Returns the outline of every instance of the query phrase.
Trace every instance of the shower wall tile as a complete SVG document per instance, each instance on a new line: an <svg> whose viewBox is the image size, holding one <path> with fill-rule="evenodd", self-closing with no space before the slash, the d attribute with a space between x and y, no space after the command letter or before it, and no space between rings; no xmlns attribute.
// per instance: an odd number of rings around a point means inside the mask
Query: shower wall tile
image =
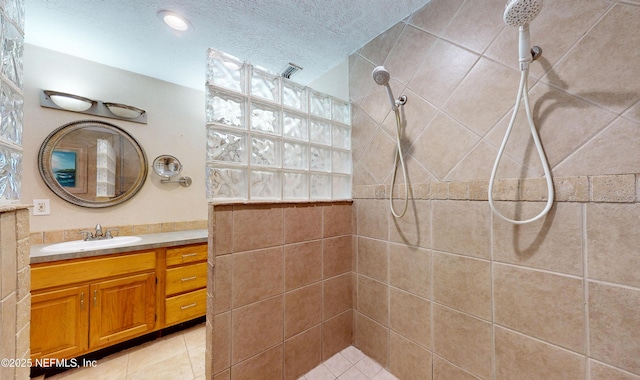
<svg viewBox="0 0 640 380"><path fill-rule="evenodd" d="M262 377L267 378L282 378L283 374L283 345L281 344L264 352L263 352L256 356L231 368L231 380L248 380Z"/></svg>
<svg viewBox="0 0 640 380"><path fill-rule="evenodd" d="M212 369L214 374L220 372L225 369L230 367L231 363L231 312L215 315L214 326L214 332L213 367Z"/></svg>
<svg viewBox="0 0 640 380"><path fill-rule="evenodd" d="M258 205L256 206L234 206L233 228L234 244L233 246L235 251L243 251L262 248L279 245L283 245L284 237L283 208L269 205Z"/></svg>
<svg viewBox="0 0 640 380"><path fill-rule="evenodd" d="M358 243L358 259L357 263L358 267L358 273L364 275L382 282L388 283L388 262L389 252L388 243L383 241L365 238L359 238Z"/></svg>
<svg viewBox="0 0 640 380"><path fill-rule="evenodd" d="M351 203L333 203L333 204L323 206L323 238L332 237L342 235L351 235L353 227L352 224L352 208Z"/></svg>
<svg viewBox="0 0 640 380"><path fill-rule="evenodd" d="M580 353L585 353L584 331L585 327L583 281L580 279L524 269L494 263L493 269L494 281L494 317L496 323L516 330L526 334Z"/></svg>
<svg viewBox="0 0 640 380"><path fill-rule="evenodd" d="M491 307L491 264L487 261L474 259L461 256L438 253L433 253L433 300L441 304L486 320L490 320L492 312Z"/></svg>
<svg viewBox="0 0 640 380"><path fill-rule="evenodd" d="M467 179L480 180L490 178L492 168L496 158L498 150L484 141L480 141L449 173L443 180L453 182ZM496 178L517 178L523 173L528 174L530 170L516 162L508 156L503 155L497 171ZM499 198L496 193L496 199L501 199ZM486 190L484 200L486 200Z"/></svg>
<svg viewBox="0 0 640 380"><path fill-rule="evenodd" d="M634 174L625 174L627 175L595 176L590 177L591 187L591 200L595 202L600 202L625 203L634 202L636 198L636 180Z"/></svg>
<svg viewBox="0 0 640 380"><path fill-rule="evenodd" d="M372 86L378 86L371 79L371 75L372 71L376 65L373 64L361 56L357 54L353 60L354 62L350 65L349 80L349 92L350 100L358 104L359 104Z"/></svg>
<svg viewBox="0 0 640 380"><path fill-rule="evenodd" d="M560 348L509 330L496 326L495 336L496 358L496 380L521 379L584 379L586 374L584 357Z"/></svg>
<svg viewBox="0 0 640 380"><path fill-rule="evenodd" d="M389 347L389 331L386 327L358 312L356 312L356 324L357 328L356 345L361 351L371 358L385 367L388 367Z"/></svg>
<svg viewBox="0 0 640 380"><path fill-rule="evenodd" d="M463 380L477 380L478 378L459 368L453 365L449 362L441 358L436 355L433 355L433 380L446 380L450 379Z"/></svg>
<svg viewBox="0 0 640 380"><path fill-rule="evenodd" d="M566 88L568 92L585 98L619 113L635 103L640 92L640 81L634 73L633 65L620 64L624 62L632 62L637 59L637 53L629 46L638 46L640 42L640 35L633 32L634 20L640 19L640 8L636 6L616 5L570 50L567 56L554 66L553 72L546 75L543 80L562 88ZM584 59L585 54L589 55L590 59Z"/></svg>
<svg viewBox="0 0 640 380"><path fill-rule="evenodd" d="M432 350L431 311L431 302L406 292L390 288L390 317L389 326L391 330L416 343L426 349Z"/></svg>
<svg viewBox="0 0 640 380"><path fill-rule="evenodd" d="M370 142L373 136L371 132L379 128L376 124L366 112L359 107L354 106L352 110L353 114L353 126L351 131L352 133L352 152L354 159L354 164L361 156Z"/></svg>
<svg viewBox="0 0 640 380"><path fill-rule="evenodd" d="M230 255L218 256L215 261L214 274L215 277L214 282L216 297L214 312L215 316L220 313L231 310L231 306L232 302L231 298L232 294L232 269L233 257Z"/></svg>
<svg viewBox="0 0 640 380"><path fill-rule="evenodd" d="M629 231L636 231L640 226L640 204L591 204L587 205L586 226L588 277L594 279L608 281L631 286L640 287L640 274L637 269L638 265L638 247L640 243L640 236Z"/></svg>
<svg viewBox="0 0 640 380"><path fill-rule="evenodd" d="M406 217L400 218L392 218L391 223L389 237L390 241L404 244L409 246L426 248L431 246L431 223L431 204L429 201L417 200L408 205Z"/></svg>
<svg viewBox="0 0 640 380"><path fill-rule="evenodd" d="M456 13L465 0L433 0L412 14L410 20L410 24L436 35L441 35Z"/></svg>
<svg viewBox="0 0 640 380"><path fill-rule="evenodd" d="M283 293L284 289L284 254L282 246L268 249L246 252L233 255L232 270L232 306L236 308Z"/></svg>
<svg viewBox="0 0 640 380"><path fill-rule="evenodd" d="M492 336L490 323L475 318L455 311L445 307L433 304L434 353L482 379L489 379L491 375L491 359L492 355L491 344Z"/></svg>
<svg viewBox="0 0 640 380"><path fill-rule="evenodd" d="M405 26L405 22L399 22L363 46L360 51L360 55L368 60L376 66L383 65L389 53L395 44L399 36L402 32Z"/></svg>
<svg viewBox="0 0 640 380"><path fill-rule="evenodd" d="M489 45L505 26L503 22L495 22L495 15L501 15L504 11L504 1L500 0L489 0L484 2L465 1L443 33L443 37L463 46L473 51L480 53L484 52Z"/></svg>
<svg viewBox="0 0 640 380"><path fill-rule="evenodd" d="M284 238L286 244L322 238L322 220L321 216L324 208L311 204L294 204L290 207L285 208L284 213Z"/></svg>
<svg viewBox="0 0 640 380"><path fill-rule="evenodd" d="M395 153L396 145L395 141L381 129L378 129L375 133L373 139L360 158L360 162L376 181L378 183L383 183L385 179L390 173L392 169L391 165L384 165L383 163L393 162Z"/></svg>
<svg viewBox="0 0 640 380"><path fill-rule="evenodd" d="M323 262L322 264L323 278L328 278L345 273L348 273L352 271L352 246L353 244L351 235L341 236L342 237L324 239L323 244Z"/></svg>
<svg viewBox="0 0 640 380"><path fill-rule="evenodd" d="M432 254L429 250L409 247L399 244L389 244L389 283L390 285L424 298L431 299L432 279L431 281Z"/></svg>
<svg viewBox="0 0 640 380"><path fill-rule="evenodd" d="M323 316L322 320L325 321L338 315L352 308L352 283L350 274L346 274L323 281L323 298L322 302L323 312Z"/></svg>
<svg viewBox="0 0 640 380"><path fill-rule="evenodd" d="M322 351L322 360L324 361L330 358L334 355L352 344L353 340L353 312L349 310L323 322L322 327L323 340Z"/></svg>
<svg viewBox="0 0 640 380"><path fill-rule="evenodd" d="M284 300L285 304L284 309L284 326L285 340L299 333L316 325L319 325L322 320L322 287L320 282L312 285L305 287L286 293Z"/></svg>
<svg viewBox="0 0 640 380"><path fill-rule="evenodd" d="M404 108L401 117L405 121L402 126L401 143L403 149L408 149L414 142L437 113L437 109L431 104L411 89L407 88L404 93L412 102L412 107L408 108ZM382 128L395 140L397 135L397 122L394 114L391 112L382 124ZM412 180L416 180L414 177Z"/></svg>
<svg viewBox="0 0 640 380"><path fill-rule="evenodd" d="M385 326L389 326L389 290L387 285L378 281L360 275L358 278L358 300L357 308L359 312Z"/></svg>
<svg viewBox="0 0 640 380"><path fill-rule="evenodd" d="M487 212L487 203L479 202L433 201L433 248L441 251L483 258L489 258L490 237L489 233L490 227L490 216ZM465 239L460 239L459 236L465 236Z"/></svg>
<svg viewBox="0 0 640 380"><path fill-rule="evenodd" d="M404 380L432 380L432 357L431 352L408 340L399 335L392 332L390 335L390 352L389 367L396 376Z"/></svg>
<svg viewBox="0 0 640 380"><path fill-rule="evenodd" d="M493 218L493 259L497 261L579 276L583 273L582 263L583 259L582 226L583 215L581 205L577 203L568 203L562 202L555 204L546 218L532 223L517 226L496 217ZM512 203L504 206L501 201L501 210L517 210L528 216L538 214L544 207L544 203L540 202ZM514 217L512 213L506 213L506 217Z"/></svg>
<svg viewBox="0 0 640 380"><path fill-rule="evenodd" d="M238 363L267 349L277 344L282 341L284 330L283 311L283 296L276 296L276 297L246 306L232 311L232 365Z"/></svg>
<svg viewBox="0 0 640 380"><path fill-rule="evenodd" d="M318 363L322 361L321 342L322 338L321 333L321 328L319 325L285 341L284 362L284 380L294 380L305 374L315 367ZM265 376L261 372L258 376Z"/></svg>
<svg viewBox="0 0 640 380"><path fill-rule="evenodd" d="M322 279L323 248L321 241L314 241L297 244L284 246L285 262L285 290L291 290L318 281Z"/></svg>
<svg viewBox="0 0 640 380"><path fill-rule="evenodd" d="M640 380L640 376L637 376L629 373L601 363L594 360L590 360L589 363L591 380Z"/></svg>
<svg viewBox="0 0 640 380"><path fill-rule="evenodd" d="M388 203L382 200L366 200L358 203L360 204L357 208L357 232L359 236L364 236L374 238L388 240Z"/></svg>
<svg viewBox="0 0 640 380"><path fill-rule="evenodd" d="M434 36L424 31L410 25L406 25L402 31L384 64L387 69L394 74L394 78L402 83L407 84L414 75L421 62L428 56L430 47L437 40Z"/></svg>
<svg viewBox="0 0 640 380"><path fill-rule="evenodd" d="M640 321L640 315L637 311L640 307L640 291L636 289L631 289L596 283L588 283L589 297L588 301L589 317L589 337L591 357L613 365L635 374L640 375Z"/></svg>

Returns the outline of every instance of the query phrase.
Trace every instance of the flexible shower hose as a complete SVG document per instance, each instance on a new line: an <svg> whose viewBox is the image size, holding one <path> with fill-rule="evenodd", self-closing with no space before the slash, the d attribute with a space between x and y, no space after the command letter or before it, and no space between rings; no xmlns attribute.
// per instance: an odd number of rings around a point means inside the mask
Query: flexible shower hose
<svg viewBox="0 0 640 380"><path fill-rule="evenodd" d="M402 151L401 142L401 121L399 108L396 106L394 110L396 119L396 154L394 160L394 166L391 184L390 199L389 197L390 208L392 215L397 218L403 217L406 213L408 201L408 192L407 173ZM393 196L398 165L398 159L400 162L404 180L404 202L402 212L398 214L394 209L393 200Z"/></svg>
<svg viewBox="0 0 640 380"><path fill-rule="evenodd" d="M530 107L528 93L528 67L521 71L521 79L514 109L511 119L498 153L490 178L488 190L488 199L491 210L498 216L504 220L511 223L520 225L530 223L540 219L546 215L552 207L554 200L554 192L553 183L547 159L536 129ZM496 173L503 154L517 115L518 109L522 100L524 100L525 109L530 128L531 134L543 167L545 177L548 191L547 202L545 208L535 217L525 220L520 221L507 218L498 211L494 204L492 192Z"/></svg>

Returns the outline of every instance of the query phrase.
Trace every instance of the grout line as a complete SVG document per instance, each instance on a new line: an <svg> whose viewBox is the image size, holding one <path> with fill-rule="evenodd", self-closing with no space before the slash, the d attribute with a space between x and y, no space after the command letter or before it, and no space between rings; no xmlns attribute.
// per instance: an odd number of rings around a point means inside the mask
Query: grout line
<svg viewBox="0 0 640 380"><path fill-rule="evenodd" d="M583 285L584 319L584 350L586 377L587 380L591 379L590 370L590 361L589 359L591 355L590 348L590 331L589 324L590 326L589 309L589 284L587 280L588 278L588 255L587 216L587 204L583 203L581 208L582 212L582 243L583 265Z"/></svg>

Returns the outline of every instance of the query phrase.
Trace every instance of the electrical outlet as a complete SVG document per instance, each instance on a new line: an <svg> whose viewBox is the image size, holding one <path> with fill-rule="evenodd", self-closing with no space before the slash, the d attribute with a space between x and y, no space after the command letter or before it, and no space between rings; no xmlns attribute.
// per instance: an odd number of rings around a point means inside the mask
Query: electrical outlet
<svg viewBox="0 0 640 380"><path fill-rule="evenodd" d="M34 216L39 215L50 215L50 200L48 199L34 199L33 202L33 214Z"/></svg>

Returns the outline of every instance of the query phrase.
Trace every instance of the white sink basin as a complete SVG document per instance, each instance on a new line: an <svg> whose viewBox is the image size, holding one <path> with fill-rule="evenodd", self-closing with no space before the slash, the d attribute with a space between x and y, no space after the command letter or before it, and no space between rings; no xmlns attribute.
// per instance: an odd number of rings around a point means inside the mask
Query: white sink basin
<svg viewBox="0 0 640 380"><path fill-rule="evenodd" d="M93 250L106 248L138 242L142 239L137 236L118 236L110 239L86 241L82 240L70 241L53 244L42 248L41 252L54 253L72 251L76 251Z"/></svg>

